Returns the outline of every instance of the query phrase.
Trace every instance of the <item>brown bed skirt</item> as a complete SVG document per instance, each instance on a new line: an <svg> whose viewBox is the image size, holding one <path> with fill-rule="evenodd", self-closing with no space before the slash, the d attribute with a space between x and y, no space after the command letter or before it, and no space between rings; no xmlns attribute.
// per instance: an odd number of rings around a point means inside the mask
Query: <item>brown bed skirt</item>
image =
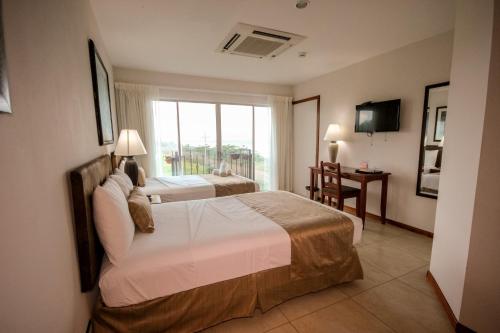
<svg viewBox="0 0 500 333"><path fill-rule="evenodd" d="M345 282L363 278L363 274L357 254L354 249L353 256L338 269L318 276L291 280L290 266L281 267L201 287L134 305L123 307L106 307L99 296L94 312L92 321L94 332L195 332L233 318L252 316L257 307L264 312L289 299Z"/></svg>

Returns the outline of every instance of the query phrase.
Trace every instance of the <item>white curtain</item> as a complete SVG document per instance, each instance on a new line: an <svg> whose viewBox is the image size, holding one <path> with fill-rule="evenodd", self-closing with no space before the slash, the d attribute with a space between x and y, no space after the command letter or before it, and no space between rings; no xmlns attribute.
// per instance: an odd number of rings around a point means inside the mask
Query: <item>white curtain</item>
<svg viewBox="0 0 500 333"><path fill-rule="evenodd" d="M156 151L157 146L156 144L157 138L154 125L154 114L158 106L159 96L159 88L151 86L140 85L121 83L115 83L116 110L119 130L124 129L136 129L141 137L148 155L137 157L138 162L142 165L145 170L148 177L156 176L161 167L160 163L161 159L158 156L159 152Z"/></svg>
<svg viewBox="0 0 500 333"><path fill-rule="evenodd" d="M274 96L269 96L268 101L271 111L271 190L280 190L293 191L293 120L292 97Z"/></svg>

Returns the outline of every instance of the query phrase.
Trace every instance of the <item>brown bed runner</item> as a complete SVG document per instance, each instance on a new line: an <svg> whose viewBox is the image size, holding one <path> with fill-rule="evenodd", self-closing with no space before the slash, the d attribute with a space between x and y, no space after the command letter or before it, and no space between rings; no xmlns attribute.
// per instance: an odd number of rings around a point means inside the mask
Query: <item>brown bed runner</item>
<svg viewBox="0 0 500 333"><path fill-rule="evenodd" d="M209 174L199 175L215 187L216 197L228 196L246 193L255 192L256 190L256 184L253 180L239 176L235 175L224 177Z"/></svg>
<svg viewBox="0 0 500 333"><path fill-rule="evenodd" d="M279 191L275 192L259 192L235 196L242 202L281 226L289 234L291 241L291 265L290 272L292 280L307 278L323 274L327 272L336 271L340 274L347 266L351 267L353 262L359 262L356 250L352 244L353 240L354 227L353 223L347 216L312 201L304 199L288 192Z"/></svg>

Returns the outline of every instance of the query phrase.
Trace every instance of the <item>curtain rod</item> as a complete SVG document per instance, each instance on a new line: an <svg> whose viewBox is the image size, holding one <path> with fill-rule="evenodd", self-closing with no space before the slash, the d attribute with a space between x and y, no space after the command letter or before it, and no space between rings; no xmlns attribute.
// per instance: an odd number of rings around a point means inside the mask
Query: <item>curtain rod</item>
<svg viewBox="0 0 500 333"><path fill-rule="evenodd" d="M181 91L198 92L213 93L243 96L266 97L270 96L285 97L293 97L291 96L276 95L268 94L258 94L254 93L236 92L217 90L204 89L192 88L184 88L172 86L154 85L142 84L126 82L115 82L115 86L119 85L132 86L137 86L150 87L162 89L168 89Z"/></svg>

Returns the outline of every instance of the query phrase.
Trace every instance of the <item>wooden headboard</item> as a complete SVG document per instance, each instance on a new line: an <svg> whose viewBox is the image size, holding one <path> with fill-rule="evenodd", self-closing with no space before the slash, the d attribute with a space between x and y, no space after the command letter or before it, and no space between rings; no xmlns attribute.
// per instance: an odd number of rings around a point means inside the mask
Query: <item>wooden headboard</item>
<svg viewBox="0 0 500 333"><path fill-rule="evenodd" d="M104 155L85 164L75 169L70 172L70 177L73 205L75 229L77 245L81 285L81 291L84 292L92 290L98 279L103 255L104 251L97 235L94 223L92 203L92 195L95 188L103 183L112 171L111 159L109 155Z"/></svg>

